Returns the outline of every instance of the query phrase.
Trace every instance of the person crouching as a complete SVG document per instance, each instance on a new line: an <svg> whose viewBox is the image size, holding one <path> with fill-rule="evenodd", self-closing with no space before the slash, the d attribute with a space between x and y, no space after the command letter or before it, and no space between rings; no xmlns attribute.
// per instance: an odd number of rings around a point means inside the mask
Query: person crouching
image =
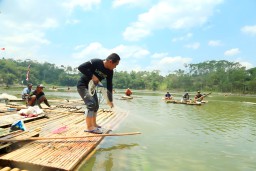
<svg viewBox="0 0 256 171"><path fill-rule="evenodd" d="M28 105L31 106L37 105L41 108L42 108L40 104L43 102L49 107L51 107L47 100L43 91L44 86L41 84L39 85L37 85L36 90L33 91L31 95L31 97L28 102Z"/></svg>

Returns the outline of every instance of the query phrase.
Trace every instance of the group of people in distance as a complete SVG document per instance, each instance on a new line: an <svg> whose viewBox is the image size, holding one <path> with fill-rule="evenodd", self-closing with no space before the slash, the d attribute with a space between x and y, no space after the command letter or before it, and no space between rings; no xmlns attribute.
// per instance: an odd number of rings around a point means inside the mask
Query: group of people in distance
<svg viewBox="0 0 256 171"><path fill-rule="evenodd" d="M25 100L27 106L33 106L38 105L41 109L41 103L43 102L49 107L51 107L43 91L44 86L41 84L37 85L36 89L34 90L32 90L33 84L31 83L29 83L26 88L24 88L21 95L23 100Z"/></svg>
<svg viewBox="0 0 256 171"><path fill-rule="evenodd" d="M194 102L200 102L204 99L204 95L201 94L200 91L197 91L197 93L194 98ZM191 102L191 100L188 92L186 92L182 97L181 101L184 102ZM165 100L172 100L173 98L173 97L168 91L165 95Z"/></svg>

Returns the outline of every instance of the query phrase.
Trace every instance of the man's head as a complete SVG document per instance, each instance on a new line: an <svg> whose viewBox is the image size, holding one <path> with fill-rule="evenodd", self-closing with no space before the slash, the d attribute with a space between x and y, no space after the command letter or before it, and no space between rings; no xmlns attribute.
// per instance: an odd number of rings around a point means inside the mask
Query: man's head
<svg viewBox="0 0 256 171"><path fill-rule="evenodd" d="M32 88L33 84L32 83L28 83L27 87Z"/></svg>
<svg viewBox="0 0 256 171"><path fill-rule="evenodd" d="M118 54L114 53L110 54L106 59L106 62L105 67L111 70L113 70L118 65L120 60L120 56Z"/></svg>
<svg viewBox="0 0 256 171"><path fill-rule="evenodd" d="M44 87L43 84L39 84L38 86L37 84L37 89L39 90L43 90Z"/></svg>
<svg viewBox="0 0 256 171"><path fill-rule="evenodd" d="M197 91L198 94L200 94L200 91Z"/></svg>
<svg viewBox="0 0 256 171"><path fill-rule="evenodd" d="M118 54L114 53L110 54L106 59L106 60L110 60L114 63L118 62L119 60L120 62L120 56Z"/></svg>

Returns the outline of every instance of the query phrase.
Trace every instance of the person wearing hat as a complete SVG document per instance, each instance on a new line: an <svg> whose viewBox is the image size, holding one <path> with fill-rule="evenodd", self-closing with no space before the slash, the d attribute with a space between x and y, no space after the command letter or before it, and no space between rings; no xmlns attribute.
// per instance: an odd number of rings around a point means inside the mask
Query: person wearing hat
<svg viewBox="0 0 256 171"><path fill-rule="evenodd" d="M28 104L28 100L30 97L30 92L31 94L33 84L31 83L29 83L26 88L24 88L21 94L22 101L23 100L25 100L26 104Z"/></svg>
<svg viewBox="0 0 256 171"><path fill-rule="evenodd" d="M109 106L113 108L113 97L112 93L113 89L112 81L114 72L113 71L119 63L120 59L119 55L115 53L111 53L106 59L92 59L82 64L78 67L78 69L82 74L81 78L80 79L77 84L77 90L79 94L83 100L87 108L87 111L85 111L87 128L86 132L97 134L102 134L101 126L99 126L96 122L96 120L97 112L99 108L99 104L97 96L97 93L91 93L91 88L94 87L99 84L101 80L106 79L107 87L107 97L106 102L107 100ZM91 85L91 83L93 84L95 85Z"/></svg>
<svg viewBox="0 0 256 171"><path fill-rule="evenodd" d="M201 102L202 101L204 97L200 92L201 91L198 91L194 98L195 101L197 101Z"/></svg>
<svg viewBox="0 0 256 171"><path fill-rule="evenodd" d="M36 90L33 91L31 95L31 97L28 102L28 105L31 106L37 105L41 108L42 108L40 104L43 102L49 107L51 107L47 100L43 91L44 86L41 84L37 85L37 86Z"/></svg>

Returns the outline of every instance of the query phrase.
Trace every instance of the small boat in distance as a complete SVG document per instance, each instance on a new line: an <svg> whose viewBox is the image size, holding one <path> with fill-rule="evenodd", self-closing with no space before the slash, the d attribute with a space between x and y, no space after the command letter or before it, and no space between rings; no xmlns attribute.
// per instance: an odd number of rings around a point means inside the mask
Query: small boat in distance
<svg viewBox="0 0 256 171"><path fill-rule="evenodd" d="M131 96L123 95L125 96L121 96L120 100L129 100L134 98Z"/></svg>

